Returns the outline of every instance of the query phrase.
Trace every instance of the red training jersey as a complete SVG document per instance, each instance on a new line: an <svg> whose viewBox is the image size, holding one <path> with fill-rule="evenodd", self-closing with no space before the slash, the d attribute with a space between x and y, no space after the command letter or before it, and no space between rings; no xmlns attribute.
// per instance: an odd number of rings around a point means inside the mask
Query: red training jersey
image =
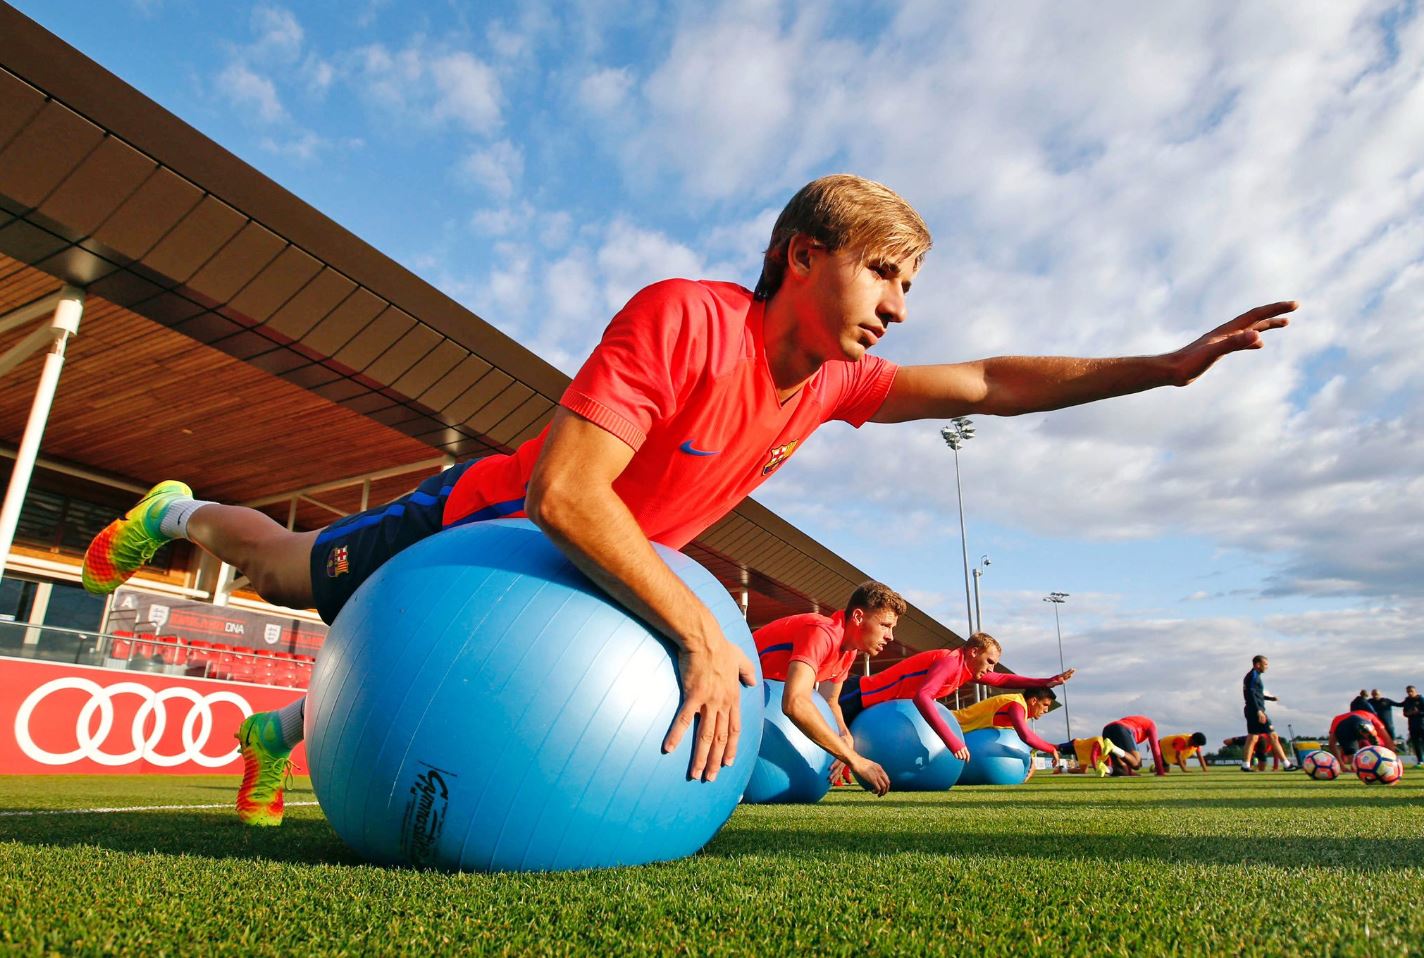
<svg viewBox="0 0 1424 958"><path fill-rule="evenodd" d="M619 312L561 399L561 405L613 434L634 449L634 455L613 486L649 540L679 549L721 518L781 466L818 426L833 419L859 427L877 412L891 389L898 366L878 357L826 362L783 404L770 374L763 337L764 304L742 286L708 281L668 280L643 289ZM444 525L523 515L525 490L546 434L542 432L509 455L493 455L470 466L455 484L443 510Z"/></svg>
<svg viewBox="0 0 1424 958"><path fill-rule="evenodd" d="M856 650L842 648L844 637L844 611L839 611L829 617L816 613L806 613L785 617L767 624L753 633L764 677L785 682L791 662L802 661L816 670L816 682L844 680L854 662Z"/></svg>
<svg viewBox="0 0 1424 958"><path fill-rule="evenodd" d="M1335 735L1338 727L1341 722L1350 717L1356 717L1372 725L1380 743L1386 747L1393 747L1393 741L1383 723L1375 713L1355 710L1335 716L1332 720L1329 730L1329 735Z"/></svg>
<svg viewBox="0 0 1424 958"><path fill-rule="evenodd" d="M965 646L955 649L939 649L922 652L903 660L884 670L861 680L860 691L862 704L865 708L891 700L913 698L923 690L927 682L934 681L937 687L930 690L930 697L936 699L944 697L975 677L964 659ZM976 680L985 685L1000 688L1027 688L1060 684L1057 677L1033 677L1004 672L988 671Z"/></svg>
<svg viewBox="0 0 1424 958"><path fill-rule="evenodd" d="M1146 716L1135 715L1121 718L1115 721L1129 728L1133 733L1135 741L1139 744L1147 742L1156 735L1156 729L1155 722Z"/></svg>
<svg viewBox="0 0 1424 958"><path fill-rule="evenodd" d="M866 708L891 700L913 698L923 687L933 668L948 659L958 664L957 669L950 665L949 679L931 693L931 698L938 699L958 688L972 677L970 670L963 662L963 648L955 649L939 649L922 652L901 661L880 672L860 680L861 703Z"/></svg>

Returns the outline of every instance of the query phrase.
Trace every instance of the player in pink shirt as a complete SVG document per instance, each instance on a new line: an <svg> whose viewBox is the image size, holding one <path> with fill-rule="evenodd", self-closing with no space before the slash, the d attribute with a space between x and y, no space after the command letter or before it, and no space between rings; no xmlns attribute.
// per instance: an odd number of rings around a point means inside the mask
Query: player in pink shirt
<svg viewBox="0 0 1424 958"><path fill-rule="evenodd" d="M267 601L333 614L355 583L399 550L451 523L524 513L609 595L664 633L678 648L683 701L663 745L670 751L696 723L691 777L711 779L735 758L739 729L739 684L755 682L753 664L722 635L711 613L655 554L651 541L680 548L777 470L822 422L838 418L853 425L1051 410L1163 386L1187 386L1228 353L1262 347L1262 333L1286 325L1291 302L1253 308L1171 353L1111 359L1008 356L975 361L899 367L866 354L894 325L907 320L907 296L931 244L930 232L912 207L887 187L858 177L836 174L813 181L793 196L773 228L756 291L725 283L669 281L641 291L613 321L568 390L545 433L516 450L433 477L405 498L312 532L293 533L258 511L196 500L182 482L164 482L96 538L85 556L84 582L91 591L110 592L172 538L186 538L243 572ZM301 701L279 711L250 717L238 732L247 766L243 819L258 824L280 823L280 767L302 730Z"/></svg>
<svg viewBox="0 0 1424 958"><path fill-rule="evenodd" d="M872 581L860 584L848 601L846 609L828 617L815 612L795 615L771 622L753 633L764 678L786 682L780 708L799 730L838 761L837 769L848 768L880 796L892 785L882 766L856 753L848 725L851 716L843 715L840 694L858 654L877 655L893 637L893 630L908 606L902 597L884 584ZM832 730L810 698L820 687L837 725Z"/></svg>
<svg viewBox="0 0 1424 958"><path fill-rule="evenodd" d="M967 762L970 753L965 744L948 726L934 703L972 680L997 688L1053 687L1068 681L1075 672L1071 669L1048 678L1030 677L993 671L1002 656L1001 644L993 637L981 632L972 634L961 648L932 650L916 654L874 675L853 678L841 695L841 707L849 711L852 719L861 709L896 699L912 699L921 715L956 757Z"/></svg>

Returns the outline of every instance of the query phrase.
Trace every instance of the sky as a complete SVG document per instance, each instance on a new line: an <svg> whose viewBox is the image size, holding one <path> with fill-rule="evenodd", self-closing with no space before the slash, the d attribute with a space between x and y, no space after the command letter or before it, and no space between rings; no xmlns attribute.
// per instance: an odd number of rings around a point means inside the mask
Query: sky
<svg viewBox="0 0 1424 958"><path fill-rule="evenodd" d="M1065 717L1079 736L1125 714L1149 713L1165 732L1204 730L1213 743L1242 732L1240 683L1254 653L1268 654L1277 730L1319 735L1361 686L1401 699L1405 684L1423 682L1424 444L1424 20L1415 3L941 3L936 0L802 5L769 0L662 4L601 0L519 3L242 3L189 0L9 0L21 10L235 154L571 375L617 309L641 286L671 276L754 283L772 220L796 188L824 173L850 171L890 184L920 210L936 239L909 299L909 319L875 348L897 363L950 362L1003 354L1130 355L1171 351L1256 304L1299 299L1290 329L1269 333L1264 350L1228 357L1199 382L1044 415L975 419L976 435L958 455L968 546L961 546L954 459L936 423L824 427L755 497L962 634L967 628L963 551L981 570L982 625L1004 643L1006 664L1028 675L1057 672L1060 652L1048 592L1059 591L1063 662L1076 668ZM1039 723L1048 738L1067 730L1063 709Z"/></svg>

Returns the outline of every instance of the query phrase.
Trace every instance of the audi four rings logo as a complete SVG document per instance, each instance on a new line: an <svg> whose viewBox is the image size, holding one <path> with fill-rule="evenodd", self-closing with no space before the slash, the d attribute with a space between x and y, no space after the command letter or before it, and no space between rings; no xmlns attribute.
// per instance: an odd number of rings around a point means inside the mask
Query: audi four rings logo
<svg viewBox="0 0 1424 958"><path fill-rule="evenodd" d="M106 686L78 676L57 678L36 688L23 702L15 717L15 738L22 751L34 761L49 765L66 765L86 758L105 766L117 767L142 760L160 767L173 767L189 762L213 769L224 766L238 758L239 752L235 746L219 756L204 752L214 728L212 706L225 702L236 706L245 718L253 711L241 694L220 690L205 695L184 686L156 690L135 682L121 682ZM75 750L52 753L36 744L29 730L31 715L50 694L70 689L89 693L89 699L75 717ZM115 718L114 699L124 695L136 695L142 700L132 720L127 752L104 751ZM181 728L182 750L174 754L162 754L157 751L168 721L167 701L184 700L191 704ZM90 731L96 711L99 719L97 728ZM152 728L144 732L152 715Z"/></svg>

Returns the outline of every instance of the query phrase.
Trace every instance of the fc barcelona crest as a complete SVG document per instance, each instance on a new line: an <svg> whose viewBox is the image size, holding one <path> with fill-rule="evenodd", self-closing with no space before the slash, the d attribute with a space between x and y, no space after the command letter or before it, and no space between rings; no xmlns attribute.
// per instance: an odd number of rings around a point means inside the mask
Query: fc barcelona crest
<svg viewBox="0 0 1424 958"><path fill-rule="evenodd" d="M341 545L333 548L328 554L326 566L326 571L329 578L335 578L349 572L348 545Z"/></svg>
<svg viewBox="0 0 1424 958"><path fill-rule="evenodd" d="M762 471L763 476L769 475L781 466L793 453L800 440L795 440L783 445L773 447L770 452L769 458Z"/></svg>

